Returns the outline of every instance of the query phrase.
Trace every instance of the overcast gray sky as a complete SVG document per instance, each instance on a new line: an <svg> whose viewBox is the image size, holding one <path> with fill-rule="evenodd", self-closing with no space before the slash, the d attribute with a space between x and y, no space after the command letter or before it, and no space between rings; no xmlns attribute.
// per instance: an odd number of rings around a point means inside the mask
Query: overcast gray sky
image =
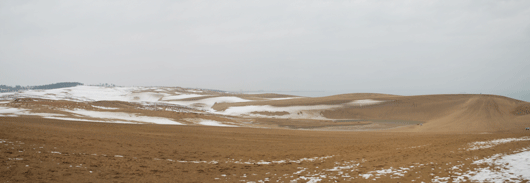
<svg viewBox="0 0 530 183"><path fill-rule="evenodd" d="M513 93L530 98L530 4L529 0L424 1L315 1L233 0L211 1L69 1L14 1L2 0L0 4L0 84L13 85L38 85L66 81L78 81L86 84L109 83L128 86L174 86L208 88L226 90L319 90L341 92L373 92L409 95L443 93L495 93L519 98Z"/></svg>

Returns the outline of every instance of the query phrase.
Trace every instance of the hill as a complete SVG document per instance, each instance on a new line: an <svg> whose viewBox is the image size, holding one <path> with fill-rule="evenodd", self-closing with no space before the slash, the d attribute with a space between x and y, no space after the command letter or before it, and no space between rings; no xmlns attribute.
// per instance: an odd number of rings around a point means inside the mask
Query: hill
<svg viewBox="0 0 530 183"><path fill-rule="evenodd" d="M326 119L348 119L362 121L370 120L375 121L415 121L424 122L420 125L413 125L401 128L391 129L393 131L439 132L455 132L459 133L474 132L506 132L524 130L525 126L530 126L530 110L528 110L530 103L502 96L492 95L459 94L443 95L400 96L381 94L346 94L334 96L313 98L300 98L288 100L274 101L264 101L237 103L226 103L216 104L213 108L217 110L225 110L231 107L255 105L268 105L277 107L315 105L331 105L342 104L355 100L368 99L385 102L369 105L345 105L329 109L322 109L319 111Z"/></svg>
<svg viewBox="0 0 530 183"><path fill-rule="evenodd" d="M37 90L54 89L61 88L72 87L80 85L83 85L83 83L75 82L59 82L61 83L56 83L44 85L30 86L24 86L16 85L15 87L4 85L0 85L0 92L15 92L23 90L32 90L30 89Z"/></svg>

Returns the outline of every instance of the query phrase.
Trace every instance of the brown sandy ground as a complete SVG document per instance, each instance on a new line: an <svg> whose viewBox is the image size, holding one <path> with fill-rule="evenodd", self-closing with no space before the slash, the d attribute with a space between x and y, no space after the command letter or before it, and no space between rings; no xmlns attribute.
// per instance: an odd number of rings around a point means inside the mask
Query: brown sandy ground
<svg viewBox="0 0 530 183"><path fill-rule="evenodd" d="M138 103L134 103L117 101L107 101L85 102L78 102L59 100L52 100L28 98L23 98L14 100L7 104L8 107L27 109L34 113L50 113L66 115L68 117L72 117L71 113L63 111L64 110L84 109L85 110L111 112L120 112L134 114L138 114L143 116L162 117L172 119L172 120L186 124L192 124L184 119L194 118L212 120L224 122L229 122L233 121L228 118L223 116L207 114L184 106L167 106L160 104L156 105L158 109L154 110L153 105L143 105ZM93 106L117 108L112 110L101 109ZM102 119L96 118L84 117L83 119L98 120ZM177 111L186 111L184 112L175 112Z"/></svg>
<svg viewBox="0 0 530 183"><path fill-rule="evenodd" d="M54 120L26 117L0 117L0 182L243 182L253 181L288 182L296 179L300 182L307 182L302 178L320 172L322 182L413 182L430 182L434 176L449 176L458 173L451 168L457 164L464 163L462 170L476 168L477 165L469 165L473 160L491 156L498 153L510 153L518 149L530 146L530 141L513 142L475 151L466 151L468 143L503 138L529 136L528 131L521 130L508 133L440 133L315 131L247 128L231 128L196 126L182 126L96 123ZM383 175L376 179L365 179L358 175L376 170L414 166L402 176ZM260 160L266 161L299 160L291 162L283 163L259 164ZM332 169L338 166L343 166L340 172ZM320 157L312 161L302 159Z"/></svg>
<svg viewBox="0 0 530 183"><path fill-rule="evenodd" d="M364 126L373 123L370 121L366 121L344 122L335 122L328 120L319 120L297 119L289 119L267 118L256 118L253 122L254 125L260 125L264 127L275 128L301 129L316 129L329 128L334 127L334 129L339 129L339 127ZM377 130L381 130L380 128Z"/></svg>
<svg viewBox="0 0 530 183"><path fill-rule="evenodd" d="M191 124L188 119L206 119L229 123L241 121L252 121L258 124L240 123L244 126L282 127L299 129L307 126L312 129L320 128L322 130L390 130L394 131L449 132L463 133L472 132L508 132L520 130L530 126L529 103L501 96L489 95L435 95L413 96L400 96L380 94L345 94L336 96L313 98L298 98L285 100L244 102L236 103L216 103L213 108L218 110L234 106L257 105L288 106L342 104L360 99L368 99L386 101L382 103L362 106L348 105L327 110L313 111L328 119L354 119L374 122L378 120L388 121L388 123L364 123L364 125L344 124L335 124L334 120L296 119L277 119L289 112L277 112L257 111L250 113L264 115L270 118L249 118L243 119L237 116L230 117L205 113L188 107L175 105L164 106L160 104L156 107L161 109L153 110L154 106L143 105L135 103L112 101L86 102L58 101L38 99L18 99L5 105L12 107L29 109L33 112L44 113L57 113L65 115L72 115L62 110L84 109L100 111L134 113L146 116L152 116L169 118L182 123ZM109 110L94 108L93 106L114 107L118 109ZM399 121L408 121L408 123L403 123ZM423 123L420 127L417 122Z"/></svg>
<svg viewBox="0 0 530 183"><path fill-rule="evenodd" d="M243 99L259 101L268 101L272 99L279 98L298 98L298 96L287 95L277 94L269 94L271 93L263 94L238 94L218 93L210 93L210 95L189 98L174 100L166 100L169 101L195 101L210 98L220 97L233 96L238 97Z"/></svg>
<svg viewBox="0 0 530 183"><path fill-rule="evenodd" d="M227 109L229 107L235 106L258 105L269 105L279 107L291 106L296 105L296 106L319 105L327 105L342 104L350 102L354 100L367 99L392 100L391 96L392 97L400 97L396 95L385 94L369 93L355 93L353 94L345 94L323 97L305 97L297 98L286 100L272 100L274 101L267 100L246 102L236 103L219 103L213 106L213 109L222 111Z"/></svg>
<svg viewBox="0 0 530 183"><path fill-rule="evenodd" d="M272 101L263 101L232 103L222 103L214 105L213 108L221 111L234 106L257 105L286 106L320 105L329 104L343 104L354 100L367 99L386 101L380 104L359 106L347 105L333 109L320 111L323 117L330 119L358 119L414 121L425 122L422 126L413 125L408 127L395 129L397 131L445 132L465 133L470 132L507 132L520 130L530 126L530 103L496 95L477 95L473 94L459 95L433 95L411 96L400 96L380 94L345 94L336 96L313 98L301 98L288 100Z"/></svg>

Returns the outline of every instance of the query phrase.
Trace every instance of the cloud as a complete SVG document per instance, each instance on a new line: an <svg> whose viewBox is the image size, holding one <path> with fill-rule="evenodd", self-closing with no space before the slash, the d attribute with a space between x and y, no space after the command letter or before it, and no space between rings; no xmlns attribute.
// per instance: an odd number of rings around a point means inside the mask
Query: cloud
<svg viewBox="0 0 530 183"><path fill-rule="evenodd" d="M351 92L386 92L403 94L493 91L499 88L526 90L530 89L524 78L530 78L530 73L523 71L529 67L530 33L530 2L525 1L261 1L159 1L2 1L0 5L0 39L1 83L31 85L69 80L87 83L115 83L121 85L172 85L237 90L242 89L299 90L332 90Z"/></svg>

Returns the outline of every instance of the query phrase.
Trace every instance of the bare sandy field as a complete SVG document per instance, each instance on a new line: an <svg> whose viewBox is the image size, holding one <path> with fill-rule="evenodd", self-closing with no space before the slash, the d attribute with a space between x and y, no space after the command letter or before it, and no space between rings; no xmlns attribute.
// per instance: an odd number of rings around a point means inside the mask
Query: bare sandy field
<svg viewBox="0 0 530 183"><path fill-rule="evenodd" d="M401 128L391 128L395 131L445 132L452 133L485 132L507 132L521 130L530 125L530 112L529 103L501 96L491 95L435 95L413 96L401 96L378 94L346 94L334 96L315 98L301 98L289 100L269 101L262 101L239 103L223 103L214 105L213 108L220 110L227 110L233 107L238 107L252 105L267 105L277 107L293 106L316 105L329 105L344 104L333 108L321 109L314 110L326 119L354 119L371 121L378 120L386 120L423 122L422 126L416 125L408 126ZM373 104L361 105L344 105L348 101L364 100L363 99L373 100L382 102ZM376 131L381 129L374 128Z"/></svg>
<svg viewBox="0 0 530 183"><path fill-rule="evenodd" d="M272 94L245 95L184 88L113 88L82 86L64 89L4 94L0 97L0 182L249 182L489 182L528 182L530 178L530 159L521 154L530 152L530 127L530 103L501 96L489 95L442 95L404 96L363 93L314 98Z"/></svg>
<svg viewBox="0 0 530 183"><path fill-rule="evenodd" d="M254 181L287 182L294 180L305 182L312 180L306 177L317 177L323 182L335 181L382 182L430 182L436 176L444 177L458 174L459 170L464 171L479 167L471 164L472 161L500 153L511 153L517 149L530 146L530 141L520 141L497 145L493 148L468 150L472 142L508 138L519 138L530 135L524 131L513 133L454 134L410 132L351 132L216 127L133 124L86 123L71 121L64 121L25 117L7 118L0 118L1 155L0 180L4 182L248 182ZM374 171L399 169L407 169L377 176ZM452 167L463 164L458 170Z"/></svg>

